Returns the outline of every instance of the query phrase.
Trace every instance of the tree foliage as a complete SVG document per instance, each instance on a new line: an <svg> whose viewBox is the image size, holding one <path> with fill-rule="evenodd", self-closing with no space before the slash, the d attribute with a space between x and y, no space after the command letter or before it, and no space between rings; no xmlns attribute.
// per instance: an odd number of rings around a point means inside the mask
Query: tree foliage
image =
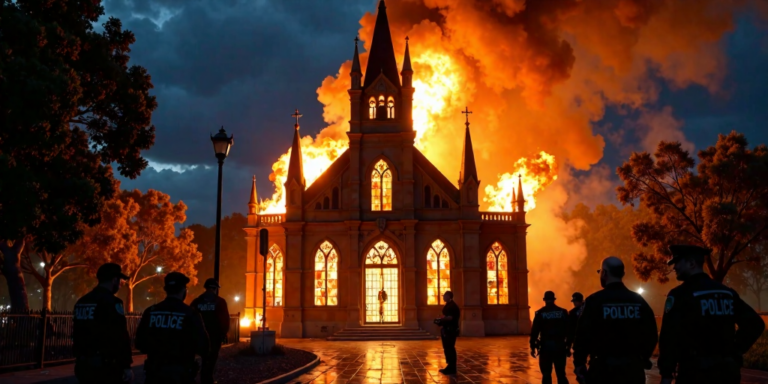
<svg viewBox="0 0 768 384"><path fill-rule="evenodd" d="M706 268L714 280L723 281L733 265L744 261L743 253L752 244L766 237L768 226L768 150L764 144L749 150L746 138L735 131L726 135L719 135L716 145L698 152L699 162L694 173L695 160L676 142L660 142L654 156L646 152L633 154L617 171L624 185L617 188L618 198L623 204L634 204L637 200L653 214L653 220L640 221L633 226L632 237L640 245L652 248L650 252L638 252L634 256L636 274L647 280L654 276L661 282L667 281L669 270L665 262L671 257L667 249L668 245L678 243L699 245L712 249L712 255L706 258Z"/></svg>
<svg viewBox="0 0 768 384"><path fill-rule="evenodd" d="M119 19L110 18L104 23L102 32L94 30L94 24L105 13L100 1L63 1L3 0L0 18L0 94L3 100L0 115L3 125L0 135L0 246L3 260L0 270L7 278L13 307L17 309L29 309L20 264L20 256L27 241L34 241L35 247L51 254L58 254L82 237L86 228L99 222L102 205L117 192L118 187L110 164L115 163L123 176L135 178L148 164L140 152L154 143L154 128L151 124L151 115L157 105L154 97L148 94L153 85L145 68L128 65L130 48L136 39L130 31L123 31Z"/></svg>
<svg viewBox="0 0 768 384"><path fill-rule="evenodd" d="M768 245L765 241L750 245L744 252L743 258L746 262L738 264L734 268L734 272L728 276L728 283L736 289L749 294L755 296L758 311L763 310L762 299L762 295L768 292Z"/></svg>

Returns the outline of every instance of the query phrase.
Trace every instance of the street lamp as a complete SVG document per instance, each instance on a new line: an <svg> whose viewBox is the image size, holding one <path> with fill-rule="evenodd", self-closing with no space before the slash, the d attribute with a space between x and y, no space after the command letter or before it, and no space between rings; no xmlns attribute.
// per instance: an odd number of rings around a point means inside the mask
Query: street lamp
<svg viewBox="0 0 768 384"><path fill-rule="evenodd" d="M642 295L644 292L644 290L641 286L639 289L638 287L637 293Z"/></svg>
<svg viewBox="0 0 768 384"><path fill-rule="evenodd" d="M162 267L160 266L159 265L156 269L157 274L161 273L162 271Z"/></svg>
<svg viewBox="0 0 768 384"><path fill-rule="evenodd" d="M219 282L220 258L221 226L221 208L222 186L222 171L224 160L227 156L233 143L233 135L228 137L223 125L216 135L211 135L211 140L213 144L215 155L218 160L218 191L217 202L216 225L215 244L214 279Z"/></svg>

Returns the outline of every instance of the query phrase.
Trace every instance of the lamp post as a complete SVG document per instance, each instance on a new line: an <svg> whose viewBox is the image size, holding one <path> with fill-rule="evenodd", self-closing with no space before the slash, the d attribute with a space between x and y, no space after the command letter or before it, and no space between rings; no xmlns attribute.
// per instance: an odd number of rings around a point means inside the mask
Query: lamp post
<svg viewBox="0 0 768 384"><path fill-rule="evenodd" d="M215 246L214 279L219 282L220 258L221 226L221 209L222 187L222 172L224 160L227 156L233 143L233 135L228 137L223 125L216 135L211 135L211 140L213 144L215 155L218 160L218 188L216 222Z"/></svg>

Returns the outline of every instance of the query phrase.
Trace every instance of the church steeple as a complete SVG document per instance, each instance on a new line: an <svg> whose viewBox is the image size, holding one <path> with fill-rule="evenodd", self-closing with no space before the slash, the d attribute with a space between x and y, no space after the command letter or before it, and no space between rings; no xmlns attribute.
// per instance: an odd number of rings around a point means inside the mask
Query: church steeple
<svg viewBox="0 0 768 384"><path fill-rule="evenodd" d="M409 39L410 38L406 37L406 45L404 57L403 66L401 73L403 82L403 88L410 87L412 86L412 79L413 71L411 66L411 62L409 48Z"/></svg>
<svg viewBox="0 0 768 384"><path fill-rule="evenodd" d="M464 145L463 143L462 161L459 180L459 187L463 186L471 177L478 184L478 179L472 143L470 134L468 117L472 112L467 108L461 113L466 114Z"/></svg>
<svg viewBox="0 0 768 384"><path fill-rule="evenodd" d="M525 200L523 192L521 175L518 175L519 177L518 189L517 194L517 211L520 212L524 212L524 208Z"/></svg>
<svg viewBox="0 0 768 384"><path fill-rule="evenodd" d="M249 214L258 214L258 205L257 192L256 181L256 177L254 174L252 181L252 188L249 202L248 203Z"/></svg>
<svg viewBox="0 0 768 384"><path fill-rule="evenodd" d="M381 73L394 85L399 88L401 83L397 68L393 45L386 12L386 6L384 0L381 0L378 7L378 11L373 36L370 53L369 53L363 88L368 88Z"/></svg>
<svg viewBox="0 0 768 384"><path fill-rule="evenodd" d="M286 183L293 181L296 181L302 188L302 192L305 185L305 180L303 172L303 166L302 161L299 128L299 118L302 117L297 108L291 116L296 118L296 122L294 126L295 130L293 140Z"/></svg>
<svg viewBox="0 0 768 384"><path fill-rule="evenodd" d="M355 38L355 47L352 66L350 75L352 79L352 83L351 90L357 90L361 89L361 82L362 74L359 56L358 49L358 42L359 40L357 36Z"/></svg>

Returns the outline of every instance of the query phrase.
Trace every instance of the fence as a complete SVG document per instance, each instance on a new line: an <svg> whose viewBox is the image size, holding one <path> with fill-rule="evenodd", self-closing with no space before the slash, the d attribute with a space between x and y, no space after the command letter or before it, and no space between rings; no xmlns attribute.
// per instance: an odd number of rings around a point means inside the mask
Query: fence
<svg viewBox="0 0 768 384"><path fill-rule="evenodd" d="M73 326L72 312L59 312L33 311L26 313L14 313L0 312L0 369L27 367L43 367L47 364L62 363L74 361L72 336ZM240 333L239 313L230 315L230 330L226 338L226 343L238 342ZM134 344L136 331L141 317L141 313L130 313L126 315L132 349L136 352Z"/></svg>

